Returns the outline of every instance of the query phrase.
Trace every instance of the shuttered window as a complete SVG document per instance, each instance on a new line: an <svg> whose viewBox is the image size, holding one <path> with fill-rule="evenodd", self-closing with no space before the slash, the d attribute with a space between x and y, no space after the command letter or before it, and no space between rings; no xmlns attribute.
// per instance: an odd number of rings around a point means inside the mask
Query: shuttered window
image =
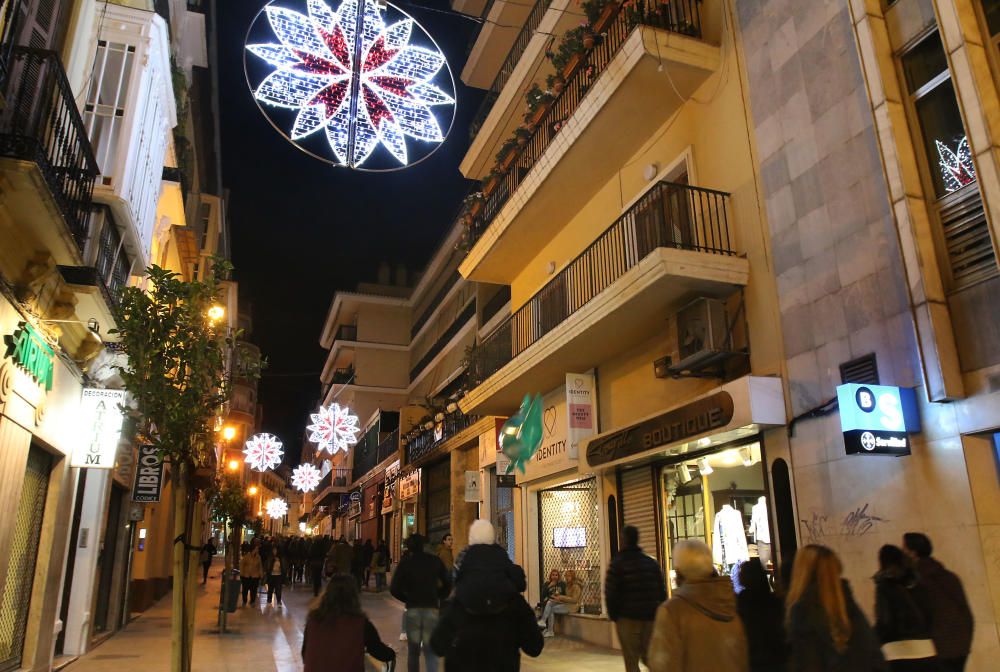
<svg viewBox="0 0 1000 672"><path fill-rule="evenodd" d="M621 495L623 522L623 527L630 525L638 529L640 536L640 545L648 555L659 557L659 552L656 534L657 518L653 476L651 467L646 466L621 472Z"/></svg>
<svg viewBox="0 0 1000 672"><path fill-rule="evenodd" d="M942 200L939 212L945 246L951 273L949 288L953 291L975 284L999 274L991 237L980 194L977 187L973 184Z"/></svg>

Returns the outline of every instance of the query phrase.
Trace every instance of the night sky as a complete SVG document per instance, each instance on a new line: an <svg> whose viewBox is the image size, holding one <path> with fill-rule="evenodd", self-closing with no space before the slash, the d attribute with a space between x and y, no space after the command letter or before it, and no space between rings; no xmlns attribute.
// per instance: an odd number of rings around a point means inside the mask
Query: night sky
<svg viewBox="0 0 1000 672"><path fill-rule="evenodd" d="M285 443L286 464L297 464L305 424L320 394L319 375L327 355L317 341L333 295L337 289L352 290L359 281L374 281L379 262L404 263L413 273L423 268L452 221L460 202L470 185L457 170L468 145L468 125L479 105L483 92L462 86L459 75L478 24L448 13L428 11L404 2L395 3L421 23L444 50L455 77L458 101L455 123L447 140L432 157L415 167L393 173L369 174L335 168L305 155L281 137L264 118L252 98L243 73L243 46L247 28L266 0L221 0L219 46L223 173L224 186L230 191L229 212L233 259L241 302L250 301L254 327L249 339L259 345L270 363L260 382L259 400L263 407L263 424L257 430L274 433ZM448 0L425 0L422 5L448 11Z"/></svg>

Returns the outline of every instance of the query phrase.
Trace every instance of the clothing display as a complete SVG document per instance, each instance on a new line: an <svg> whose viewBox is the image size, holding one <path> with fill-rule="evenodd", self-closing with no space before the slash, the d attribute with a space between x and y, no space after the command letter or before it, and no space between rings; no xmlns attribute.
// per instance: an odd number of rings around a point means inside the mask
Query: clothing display
<svg viewBox="0 0 1000 672"><path fill-rule="evenodd" d="M716 514L713 526L713 552L714 562L718 565L729 567L743 561L749 560L748 546L742 514L730 505L726 503Z"/></svg>
<svg viewBox="0 0 1000 672"><path fill-rule="evenodd" d="M758 501L752 508L749 531L754 537L755 542L760 543L770 544L771 540L767 510L766 498L761 496Z"/></svg>

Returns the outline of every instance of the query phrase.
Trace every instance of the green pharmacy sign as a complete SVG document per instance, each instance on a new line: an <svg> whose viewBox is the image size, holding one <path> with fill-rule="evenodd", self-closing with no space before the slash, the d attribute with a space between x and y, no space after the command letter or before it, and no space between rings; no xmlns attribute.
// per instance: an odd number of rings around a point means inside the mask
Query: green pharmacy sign
<svg viewBox="0 0 1000 672"><path fill-rule="evenodd" d="M53 385L54 357L54 352L39 333L27 322L21 322L15 332L4 339L7 345L5 358L12 358L14 362L28 373L36 382L45 387L46 391L51 391Z"/></svg>

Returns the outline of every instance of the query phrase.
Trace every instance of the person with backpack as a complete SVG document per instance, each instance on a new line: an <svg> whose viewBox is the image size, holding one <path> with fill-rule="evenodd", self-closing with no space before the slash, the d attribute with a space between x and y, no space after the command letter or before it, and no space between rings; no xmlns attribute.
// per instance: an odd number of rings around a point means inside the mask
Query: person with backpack
<svg viewBox="0 0 1000 672"><path fill-rule="evenodd" d="M427 672L437 672L438 658L431 646L431 635L438 621L441 602L451 591L451 581L447 571L439 558L424 551L424 538L418 534L414 534L406 539L410 553L401 559L393 575L390 588L392 596L404 603L408 653L407 660L408 672L420 672L420 655L423 650Z"/></svg>
<svg viewBox="0 0 1000 672"><path fill-rule="evenodd" d="M504 609L509 601L526 590L527 585L523 569L511 561L506 551L495 542L496 537L493 525L488 521L480 519L473 522L469 529L469 546L464 549L455 560L453 571L455 582L455 601L459 602L467 612L480 614L497 613Z"/></svg>
<svg viewBox="0 0 1000 672"><path fill-rule="evenodd" d="M657 609L666 599L664 578L657 561L643 552L639 545L639 530L633 526L626 526L623 531L624 547L613 559L608 569L605 582L605 595L609 618L615 623L621 645L626 672L639 672L639 659L648 666L647 655Z"/></svg>
<svg viewBox="0 0 1000 672"><path fill-rule="evenodd" d="M365 653L380 661L390 663L395 661L396 655L395 651L383 643L375 627L361 609L360 597L355 578L350 575L333 575L322 597L307 617L302 645L303 672L365 672Z"/></svg>
<svg viewBox="0 0 1000 672"><path fill-rule="evenodd" d="M939 668L934 644L931 638L931 608L927 589L920 584L903 551L894 545L884 545L879 552L879 571L874 577L876 589L875 598L875 630L882 644L882 650L892 672L936 672Z"/></svg>

